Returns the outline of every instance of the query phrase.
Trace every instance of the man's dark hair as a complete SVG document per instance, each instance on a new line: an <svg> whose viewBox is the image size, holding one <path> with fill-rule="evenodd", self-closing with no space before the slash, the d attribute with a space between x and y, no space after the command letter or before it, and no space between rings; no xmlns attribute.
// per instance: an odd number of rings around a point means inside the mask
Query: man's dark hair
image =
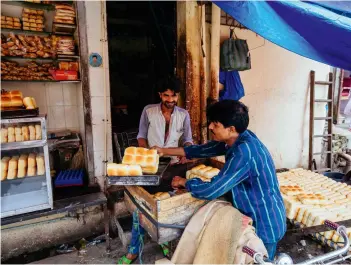
<svg viewBox="0 0 351 265"><path fill-rule="evenodd" d="M248 109L244 104L239 101L233 100L224 100L215 103L209 106L207 110L207 120L209 125L212 122L218 122L222 123L225 128L232 126L234 126L237 132L240 133L244 132L247 128L249 124L249 120Z"/></svg>
<svg viewBox="0 0 351 265"><path fill-rule="evenodd" d="M95 55L93 55L92 58L96 58L97 60L97 56Z"/></svg>
<svg viewBox="0 0 351 265"><path fill-rule="evenodd" d="M168 90L168 89L174 92L175 93L179 93L180 91L180 82L178 78L172 77L164 77L158 84L158 92L162 93Z"/></svg>

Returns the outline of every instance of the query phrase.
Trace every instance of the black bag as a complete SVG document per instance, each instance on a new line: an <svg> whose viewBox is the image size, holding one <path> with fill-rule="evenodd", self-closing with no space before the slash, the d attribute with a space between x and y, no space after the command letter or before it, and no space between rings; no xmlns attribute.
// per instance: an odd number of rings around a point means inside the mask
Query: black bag
<svg viewBox="0 0 351 265"><path fill-rule="evenodd" d="M220 55L220 66L223 71L242 71L251 69L251 60L248 46L246 40L239 39L235 36L234 32L231 28L230 33L230 37L227 41L226 39L221 46ZM231 37L234 35L234 38Z"/></svg>

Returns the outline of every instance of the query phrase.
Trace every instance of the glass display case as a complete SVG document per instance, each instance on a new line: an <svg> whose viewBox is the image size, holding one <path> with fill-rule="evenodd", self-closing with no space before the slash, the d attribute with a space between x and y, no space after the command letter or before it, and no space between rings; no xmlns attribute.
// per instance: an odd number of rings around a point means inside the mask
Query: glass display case
<svg viewBox="0 0 351 265"><path fill-rule="evenodd" d="M1 218L46 209L53 208L53 204L52 185L50 173L49 156L47 141L46 119L45 115L31 118L7 119L1 119Z"/></svg>

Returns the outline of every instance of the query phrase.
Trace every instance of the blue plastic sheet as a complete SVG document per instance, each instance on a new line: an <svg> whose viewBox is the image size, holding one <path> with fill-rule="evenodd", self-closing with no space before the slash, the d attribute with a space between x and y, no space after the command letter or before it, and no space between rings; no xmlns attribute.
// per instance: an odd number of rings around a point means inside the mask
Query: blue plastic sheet
<svg viewBox="0 0 351 265"><path fill-rule="evenodd" d="M212 1L224 11L246 27L270 41L290 51L303 56L329 65L347 70L351 70L351 2L343 1L310 1L306 2L300 1Z"/></svg>

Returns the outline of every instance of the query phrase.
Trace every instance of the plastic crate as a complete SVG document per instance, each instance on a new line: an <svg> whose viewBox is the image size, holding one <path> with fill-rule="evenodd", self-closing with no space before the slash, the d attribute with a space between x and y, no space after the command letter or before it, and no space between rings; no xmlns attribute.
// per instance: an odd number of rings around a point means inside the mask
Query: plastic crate
<svg viewBox="0 0 351 265"><path fill-rule="evenodd" d="M84 173L82 169L78 169L80 170L69 170L61 171L57 177L55 181L55 187L60 187L79 186L83 186L83 181Z"/></svg>

